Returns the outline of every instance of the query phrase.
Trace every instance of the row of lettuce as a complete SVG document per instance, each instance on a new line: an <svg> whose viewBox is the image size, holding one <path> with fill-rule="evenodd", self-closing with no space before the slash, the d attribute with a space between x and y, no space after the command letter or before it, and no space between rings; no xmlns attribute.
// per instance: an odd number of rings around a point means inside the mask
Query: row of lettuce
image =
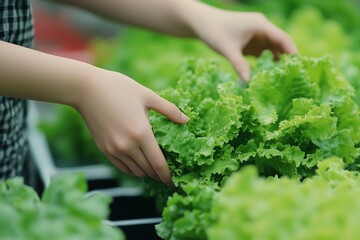
<svg viewBox="0 0 360 240"><path fill-rule="evenodd" d="M146 179L143 184L147 194L157 198L159 208L163 213L163 222L156 227L160 238L168 239L358 239L360 234L356 224L359 220L360 205L356 200L360 195L358 169L360 133L360 54L360 34L357 30L360 25L359 7L356 2L339 0L330 1L312 0L269 1L254 0L243 3L224 3L218 0L206 0L207 3L232 10L261 11L291 35L303 56L283 56L279 62L273 62L271 53L266 52L257 60L249 57L252 67L252 78L248 86L242 85L228 62L196 40L179 39L136 29L127 29L117 38L111 41L96 40L93 47L98 66L122 72L158 92L163 97L174 103L191 118L187 125L178 125L151 111L150 120L156 137L165 155L172 173L175 188L169 188L157 182ZM70 108L59 107L57 121L41 124L56 157L73 161L84 159L94 162L106 162L105 158L97 148L79 115ZM217 60L203 60L216 57Z"/></svg>
<svg viewBox="0 0 360 240"><path fill-rule="evenodd" d="M317 240L322 239L341 239L354 240L359 238L360 233L356 224L359 220L360 207L358 197L360 193L358 172L344 170L343 160L336 158L331 158L319 163L316 175L301 182L297 180L284 177L265 178L259 177L257 169L253 166L247 166L230 177L221 189L216 185L203 185L194 181L182 186L182 193L176 193L168 200L168 204L163 213L163 222L155 227L160 237L166 239L261 239L265 240L292 239L298 240L303 239Z"/></svg>

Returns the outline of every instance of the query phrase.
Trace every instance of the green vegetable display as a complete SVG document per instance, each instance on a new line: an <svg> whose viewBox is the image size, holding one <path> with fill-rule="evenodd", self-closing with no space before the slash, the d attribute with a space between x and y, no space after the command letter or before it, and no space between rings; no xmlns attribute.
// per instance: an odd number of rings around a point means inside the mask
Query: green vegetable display
<svg viewBox="0 0 360 240"><path fill-rule="evenodd" d="M337 69L328 57L314 58L295 56L285 56L278 62L273 62L271 54L267 52L260 58L248 89L239 86L239 81L222 71L214 62L201 60L190 60L184 63L177 87L168 89L162 92L162 96L176 104L192 119L185 125L177 125L159 114L153 113L150 119L156 137L165 155L173 175L173 181L179 191L168 201L163 213L164 221L158 228L158 233L166 239L185 239L192 234L204 239L204 225L197 225L196 214L197 206L206 206L205 202L196 202L206 198L207 187L214 185L222 187L231 173L249 164L254 165L262 176L287 176L298 181L314 175L317 164L326 158L335 156L344 159L344 164L349 167L354 165L358 156L358 145L360 141L360 109L353 100L354 90ZM164 193L165 186L148 184L153 194L157 196ZM188 185L194 178L200 186L201 190L195 191ZM210 219L203 208L202 219ZM173 140L181 138L181 142Z"/></svg>
<svg viewBox="0 0 360 240"><path fill-rule="evenodd" d="M50 185L44 192L41 200L33 189L23 184L22 178L17 178L11 179L6 182L0 180L0 239L5 240L47 240L50 238L56 240L84 240L99 239L120 240L124 239L122 232L118 229L106 225L101 221L106 219L109 213L108 205L111 201L110 197L100 194L96 194L88 198L83 197L87 189L85 177L79 174L55 176Z"/></svg>
<svg viewBox="0 0 360 240"><path fill-rule="evenodd" d="M156 227L159 236L165 239L247 239L251 240L306 239L346 240L359 239L360 234L356 224L359 220L359 177L357 172L351 172L343 169L359 170L360 124L360 32L360 5L353 0L303 0L275 1L252 0L229 3L218 0L203 0L208 3L223 8L238 11L260 11L289 34L296 43L302 56L285 56L278 62L273 62L271 54L265 53L253 67L251 83L245 87L239 81L230 65L225 61L194 60L199 57L220 57L201 43L193 40L178 39L137 29L125 29L120 36L111 41L97 40L93 45L97 66L121 72L133 78L175 104L190 117L190 123L183 125L176 125L158 113L152 112L149 118L156 137L165 155L173 175L174 188L168 188L161 183L149 179L144 183L149 196L156 196L160 210L166 205L163 211L163 222ZM95 163L105 158L97 149L85 125L77 113L68 109L61 109L58 116L60 120L43 127L59 157L66 159L93 159ZM0 224L14 230L14 226L0 217ZM6 216L7 210L2 211L0 195L0 211ZM182 59L186 60L179 66Z"/></svg>

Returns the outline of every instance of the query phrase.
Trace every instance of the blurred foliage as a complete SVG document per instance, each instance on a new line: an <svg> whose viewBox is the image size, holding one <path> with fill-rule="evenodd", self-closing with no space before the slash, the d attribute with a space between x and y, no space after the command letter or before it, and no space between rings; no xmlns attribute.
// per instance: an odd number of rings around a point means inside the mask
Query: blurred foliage
<svg viewBox="0 0 360 240"><path fill-rule="evenodd" d="M208 57L214 57L221 58L223 64L228 66L228 69L231 69L230 65L220 56L210 49L204 44L198 40L190 39L178 38L135 28L127 28L117 37L109 41L95 39L92 44L92 49L95 56L95 65L107 69L120 72L130 77L145 86L157 91L169 86L175 86L177 79L177 70L181 60L185 58Z"/></svg>
<svg viewBox="0 0 360 240"><path fill-rule="evenodd" d="M39 124L40 129L45 133L49 141L48 142L54 158L57 159L57 165L60 167L68 166L75 162L78 165L85 165L91 163L105 162L106 158L98 149L92 137L80 115L76 110L68 106L56 105L56 117L51 121L44 121Z"/></svg>

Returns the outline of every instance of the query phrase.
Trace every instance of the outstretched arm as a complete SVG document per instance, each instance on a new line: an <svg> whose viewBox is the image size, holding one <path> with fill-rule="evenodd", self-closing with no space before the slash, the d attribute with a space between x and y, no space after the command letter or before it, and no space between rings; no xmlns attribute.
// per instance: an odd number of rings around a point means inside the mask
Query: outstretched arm
<svg viewBox="0 0 360 240"><path fill-rule="evenodd" d="M145 28L173 35L185 37L195 37L195 35L192 31L192 27L185 20L189 17L184 15L183 13L190 14L189 10L198 12L197 8L210 8L209 6L192 1L186 0L100 0L102 1L94 0L57 0L57 2L66 3L87 10L96 14L115 21Z"/></svg>
<svg viewBox="0 0 360 240"><path fill-rule="evenodd" d="M88 10L108 18L121 22L142 27L176 36L198 38L202 40L213 49L226 57L232 64L240 76L244 81L248 81L250 77L250 71L249 66L243 55L250 55L259 56L264 49L270 49L276 57L284 53L292 54L297 52L296 46L287 34L267 20L264 15L257 13L227 11L215 8L195 0L104 0L100 1L96 0L57 0L62 2L71 4Z"/></svg>

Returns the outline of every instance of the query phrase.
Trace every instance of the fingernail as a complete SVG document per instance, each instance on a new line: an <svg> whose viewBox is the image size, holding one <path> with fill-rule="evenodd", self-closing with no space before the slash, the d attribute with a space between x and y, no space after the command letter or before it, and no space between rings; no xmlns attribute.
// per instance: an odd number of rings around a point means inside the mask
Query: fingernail
<svg viewBox="0 0 360 240"><path fill-rule="evenodd" d="M244 71L240 73L240 75L241 79L245 82L248 82L250 78L250 73L248 71Z"/></svg>
<svg viewBox="0 0 360 240"><path fill-rule="evenodd" d="M188 122L190 118L183 113L181 113L181 116L183 120L187 122L187 120Z"/></svg>
<svg viewBox="0 0 360 240"><path fill-rule="evenodd" d="M175 187L175 186L172 180L168 180L170 181L166 181L165 183L167 186L172 188Z"/></svg>

